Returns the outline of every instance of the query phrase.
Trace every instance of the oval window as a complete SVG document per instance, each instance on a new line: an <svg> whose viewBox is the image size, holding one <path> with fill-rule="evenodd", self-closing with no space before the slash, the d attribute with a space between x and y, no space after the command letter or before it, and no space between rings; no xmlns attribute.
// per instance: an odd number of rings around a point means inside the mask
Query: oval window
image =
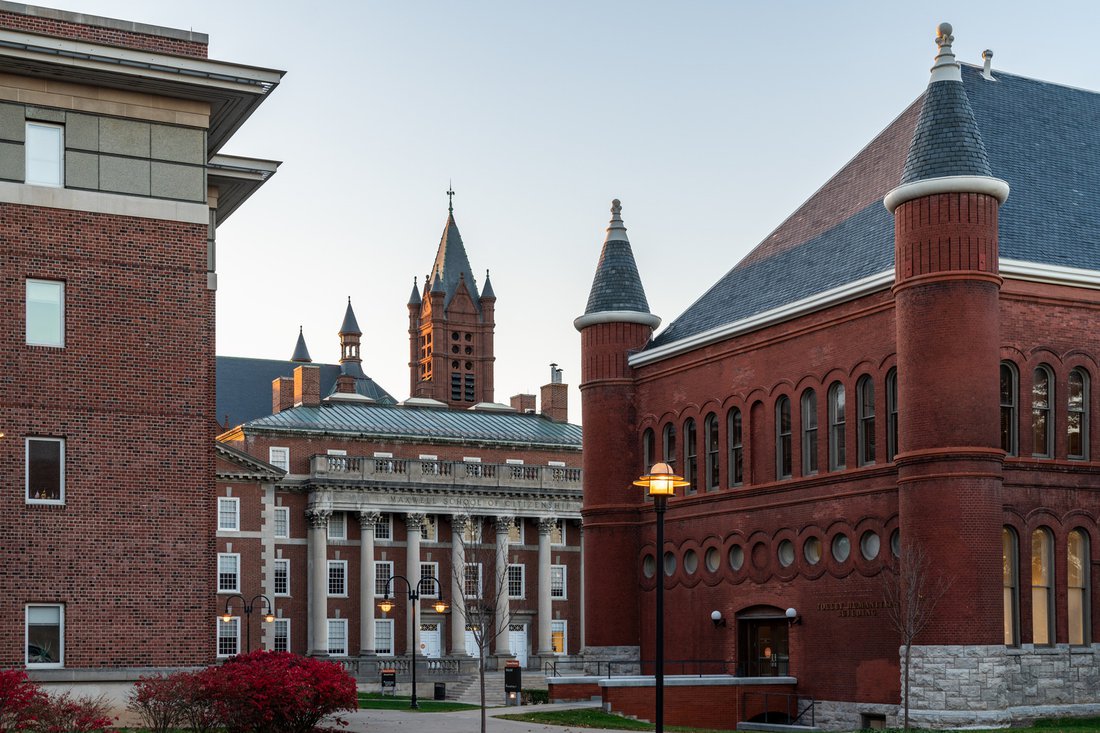
<svg viewBox="0 0 1100 733"><path fill-rule="evenodd" d="M653 555L647 553L643 560L643 572L646 578L652 578L655 573L655 559Z"/></svg>
<svg viewBox="0 0 1100 733"><path fill-rule="evenodd" d="M698 560L697 553L693 550L689 550L685 553L684 560L684 568L686 573L690 575L694 574L698 567Z"/></svg>
<svg viewBox="0 0 1100 733"><path fill-rule="evenodd" d="M675 555L671 552L666 552L664 556L664 571L666 576L672 576L675 572L677 566Z"/></svg>
<svg viewBox="0 0 1100 733"><path fill-rule="evenodd" d="M719 553L717 549L712 547L707 550L705 554L705 562L707 570L713 573L718 570L720 561L719 557Z"/></svg>
<svg viewBox="0 0 1100 733"><path fill-rule="evenodd" d="M740 546L733 546L729 552L729 562L731 567L734 571L738 571L743 567L744 559L744 549Z"/></svg>
<svg viewBox="0 0 1100 733"><path fill-rule="evenodd" d="M834 537L832 544L832 555L837 562L845 562L848 558L850 554L850 539L845 535L839 534Z"/></svg>
<svg viewBox="0 0 1100 733"><path fill-rule="evenodd" d="M795 552L793 543L789 540L782 540L778 547L778 558L782 567L788 567L794 562Z"/></svg>
<svg viewBox="0 0 1100 733"><path fill-rule="evenodd" d="M891 533L890 544L892 553L896 558L900 556L901 547L900 546L900 531L896 529Z"/></svg>
<svg viewBox="0 0 1100 733"><path fill-rule="evenodd" d="M878 556L880 549L880 538L874 531L865 531L861 537L860 542L860 548L862 556L867 560L873 560Z"/></svg>
<svg viewBox="0 0 1100 733"><path fill-rule="evenodd" d="M815 537L808 538L804 545L804 556L807 562L811 565L815 565L820 562L822 555L822 544L819 538Z"/></svg>

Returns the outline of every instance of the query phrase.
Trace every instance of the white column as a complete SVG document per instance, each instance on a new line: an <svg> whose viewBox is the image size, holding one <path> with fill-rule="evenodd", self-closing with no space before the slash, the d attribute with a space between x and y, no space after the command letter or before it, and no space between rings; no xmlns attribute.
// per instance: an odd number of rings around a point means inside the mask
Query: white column
<svg viewBox="0 0 1100 733"><path fill-rule="evenodd" d="M306 515L309 525L307 541L308 545L309 609L309 655L314 656L328 656L327 604L328 586L327 549L327 528L331 511L323 508L307 509Z"/></svg>
<svg viewBox="0 0 1100 733"><path fill-rule="evenodd" d="M452 542L451 567L452 565L451 603L450 656L466 656L465 639L465 631L466 619L464 589L465 567L465 539L464 534L470 520L469 516L462 514L456 514L451 516Z"/></svg>
<svg viewBox="0 0 1100 733"><path fill-rule="evenodd" d="M425 517L424 513L411 513L406 515L407 538L406 571L405 575L410 585L410 589L415 591L420 579L420 545L422 526ZM419 601L409 601L406 594L408 627L406 654L412 653L421 654L420 645L420 606ZM397 584L394 583L395 595L397 595Z"/></svg>
<svg viewBox="0 0 1100 733"><path fill-rule="evenodd" d="M374 551L375 526L382 518L378 512L360 511L358 516L361 530L360 551L360 656L373 656L375 652L375 636L374 595L376 582L375 578Z"/></svg>
<svg viewBox="0 0 1100 733"><path fill-rule="evenodd" d="M495 632L494 653L499 656L510 656L509 643L509 624L511 616L508 589L508 576L507 572L509 533L514 521L513 516L498 516L495 520L496 544L496 555L494 573L495 612L493 616L494 629L486 632Z"/></svg>
<svg viewBox="0 0 1100 733"><path fill-rule="evenodd" d="M578 526L578 542L580 550L580 573L579 582L577 586L580 600L579 608L580 622L580 649L577 653L584 654L586 640L585 631L585 582L584 569L585 565L584 546L584 535L583 524Z"/></svg>
<svg viewBox="0 0 1100 733"><path fill-rule="evenodd" d="M538 647L539 655L552 655L551 623L552 615L551 576L551 533L557 522L554 518L541 518L538 522Z"/></svg>

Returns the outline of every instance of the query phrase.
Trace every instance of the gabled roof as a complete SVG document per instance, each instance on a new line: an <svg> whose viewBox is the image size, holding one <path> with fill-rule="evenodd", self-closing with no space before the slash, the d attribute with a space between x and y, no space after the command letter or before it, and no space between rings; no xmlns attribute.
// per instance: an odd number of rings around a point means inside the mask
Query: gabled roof
<svg viewBox="0 0 1100 733"><path fill-rule="evenodd" d="M286 471L271 464L263 461L221 441L215 441L216 457L229 463L233 467L230 471L223 468L216 471L217 478L224 480L241 480L276 481L285 475Z"/></svg>
<svg viewBox="0 0 1100 733"><path fill-rule="evenodd" d="M452 213L449 213L429 278L432 283L432 291L436 290L437 277L445 294L444 309L448 307L458 287L460 280L463 280L476 308L480 311L479 295L477 286L461 236Z"/></svg>
<svg viewBox="0 0 1100 733"><path fill-rule="evenodd" d="M1010 183L1012 194L1000 208L1000 257L1006 260L1100 271L1100 134L1100 94L995 71L992 80L984 79L979 68L962 66L963 84L985 147L991 174ZM688 339L705 340L708 333L891 270L894 253L893 218L882 205L883 196L900 182L923 99L923 94L852 160L759 245L663 331L639 355L644 362L646 353Z"/></svg>

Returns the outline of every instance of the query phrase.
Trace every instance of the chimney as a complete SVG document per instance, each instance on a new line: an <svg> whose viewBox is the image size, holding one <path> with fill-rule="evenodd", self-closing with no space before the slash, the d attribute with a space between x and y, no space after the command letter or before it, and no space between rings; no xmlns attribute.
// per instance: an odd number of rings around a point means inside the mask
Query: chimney
<svg viewBox="0 0 1100 733"><path fill-rule="evenodd" d="M294 369L294 404L309 407L320 406L319 368L315 366L299 366Z"/></svg>
<svg viewBox="0 0 1100 733"><path fill-rule="evenodd" d="M293 407L295 402L295 379L287 377L279 377L272 381L272 414L277 414L282 411Z"/></svg>
<svg viewBox="0 0 1100 733"><path fill-rule="evenodd" d="M356 393L355 377L347 374L342 374L337 377L336 382L335 391L338 393Z"/></svg>
<svg viewBox="0 0 1100 733"><path fill-rule="evenodd" d="M536 412L536 396L532 394L518 394L510 398L510 403L511 407L521 414L527 414Z"/></svg>
<svg viewBox="0 0 1100 733"><path fill-rule="evenodd" d="M567 398L568 388L562 381L562 371L555 362L550 365L551 371L551 382L541 387L541 415L555 422L566 422L568 418Z"/></svg>

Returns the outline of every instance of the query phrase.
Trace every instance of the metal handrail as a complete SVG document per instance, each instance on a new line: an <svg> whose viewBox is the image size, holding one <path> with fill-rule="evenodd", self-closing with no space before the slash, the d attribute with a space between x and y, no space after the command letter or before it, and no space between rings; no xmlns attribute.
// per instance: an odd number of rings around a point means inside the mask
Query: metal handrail
<svg viewBox="0 0 1100 733"><path fill-rule="evenodd" d="M750 708L748 701L758 697L763 699L763 720L758 722L788 725L801 725L809 727L815 727L815 713L816 703L813 698L805 698L792 693L745 692L743 696L743 710ZM773 703L777 699L782 700L782 707ZM803 720L809 714L809 722L798 722Z"/></svg>

